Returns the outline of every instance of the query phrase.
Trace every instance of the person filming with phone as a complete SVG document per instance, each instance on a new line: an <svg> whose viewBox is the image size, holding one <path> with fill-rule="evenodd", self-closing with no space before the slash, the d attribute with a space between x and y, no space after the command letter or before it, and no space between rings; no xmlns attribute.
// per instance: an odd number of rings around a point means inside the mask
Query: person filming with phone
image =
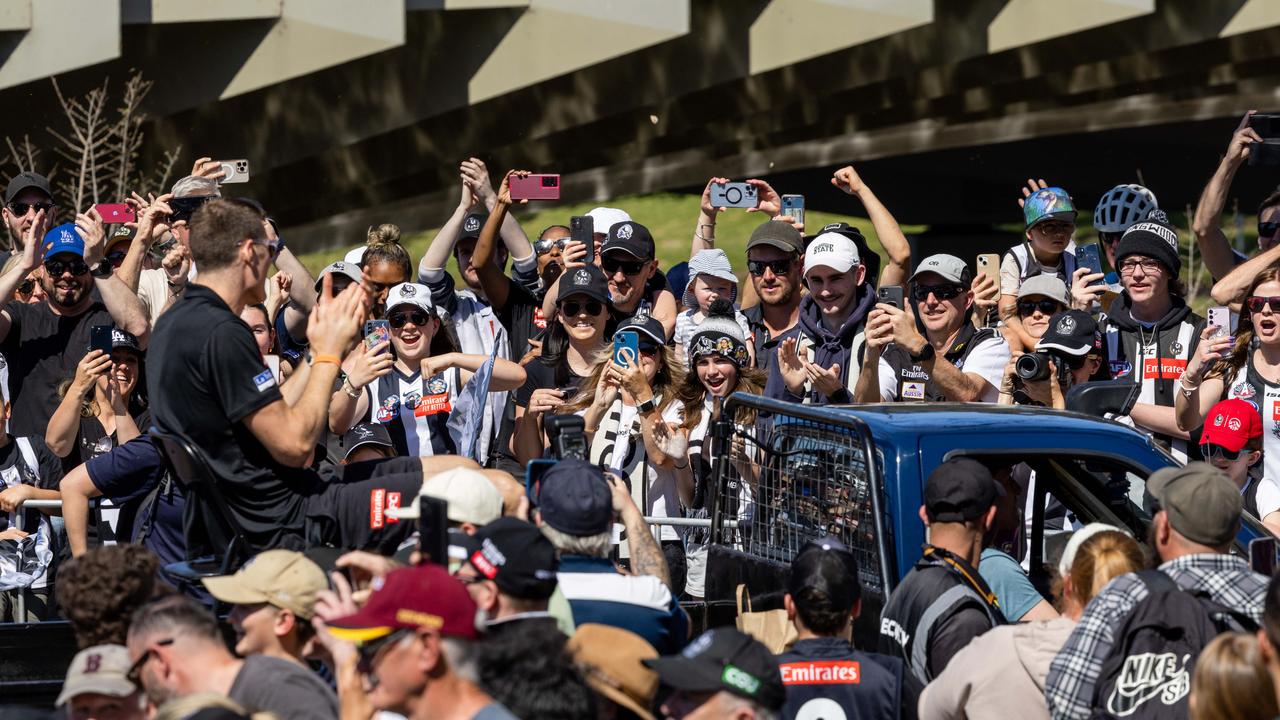
<svg viewBox="0 0 1280 720"><path fill-rule="evenodd" d="M995 402L1002 372L1010 357L1010 350L1003 336L994 329L976 329L972 321L974 302L971 273L965 262L951 255L939 254L923 259L911 279L911 311L881 302L869 314L866 348L855 394L859 402L930 401Z"/></svg>

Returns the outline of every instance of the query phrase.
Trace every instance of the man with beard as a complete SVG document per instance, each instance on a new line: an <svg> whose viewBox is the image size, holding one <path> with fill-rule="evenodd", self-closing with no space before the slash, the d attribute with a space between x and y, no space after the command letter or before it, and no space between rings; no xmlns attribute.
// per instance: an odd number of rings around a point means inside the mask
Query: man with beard
<svg viewBox="0 0 1280 720"><path fill-rule="evenodd" d="M767 374L775 363L777 347L783 338L798 322L801 299L801 271L804 248L802 237L794 226L784 222L766 221L753 231L747 244L748 270L751 282L760 303L743 311L751 328L757 366Z"/></svg>
<svg viewBox="0 0 1280 720"><path fill-rule="evenodd" d="M41 226L36 229L36 237L43 237L52 225L56 214L57 206L53 201L48 180L42 175L31 172L23 172L12 179L6 189L2 213L8 233L8 242L0 253L0 264L5 263L12 254L20 252L22 247L22 240L35 223L37 213L44 212Z"/></svg>
<svg viewBox="0 0 1280 720"><path fill-rule="evenodd" d="M79 361L88 353L92 326L113 325L136 336L143 346L151 328L138 298L113 274L111 264L104 260L105 230L97 212L91 209L88 214L77 214L75 222L53 227L41 240L37 232L46 225L44 210L36 210L23 241L22 261L0 278L0 298L7 302L0 314L0 352L10 361L11 430L16 435L42 435L60 400L55 390L60 382L74 375ZM17 286L43 262L40 283L47 297L43 303L29 305L12 300Z"/></svg>

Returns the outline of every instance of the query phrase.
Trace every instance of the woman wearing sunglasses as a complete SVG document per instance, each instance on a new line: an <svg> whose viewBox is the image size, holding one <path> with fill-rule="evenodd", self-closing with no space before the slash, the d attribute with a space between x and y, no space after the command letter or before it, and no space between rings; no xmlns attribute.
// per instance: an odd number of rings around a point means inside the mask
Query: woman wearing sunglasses
<svg viewBox="0 0 1280 720"><path fill-rule="evenodd" d="M680 432L687 434L689 454L687 466L678 473L678 489L681 503L689 517L707 518L712 503L709 488L713 487L713 459L708 434L717 400L723 401L737 391L761 395L767 378L764 372L750 366L749 346L737 322L733 306L728 299L718 299L709 306L708 315L692 335L687 348L690 370L676 393L681 405ZM739 491L736 501L736 516L741 526L747 526L753 513L757 471L753 450L741 437L734 437L730 459L742 482L738 483ZM705 594L705 576L709 535L706 528L689 528L686 533L688 566L688 577L685 588L674 588L700 600ZM734 417L735 428L754 435L755 410L740 407Z"/></svg>
<svg viewBox="0 0 1280 720"><path fill-rule="evenodd" d="M1235 398L1248 402L1259 410L1262 426L1262 480L1258 492L1259 518L1274 532L1280 532L1280 473L1280 394L1280 269L1273 268L1259 274L1249 287L1234 336L1226 329L1208 325L1201 334L1199 351L1189 363L1179 382L1176 407L1179 426L1188 430L1204 426L1206 435L1212 425L1210 410L1220 399ZM1206 458L1212 460L1210 453L1227 455L1206 447Z"/></svg>
<svg viewBox="0 0 1280 720"><path fill-rule="evenodd" d="M550 320L540 356L524 365L528 380L515 395L515 424L511 449L521 466L533 459L541 458L548 443L543 428L545 413L554 412L579 390L585 378L593 372L595 360L609 349L607 338L613 335L614 322L609 311L608 280L597 266L588 265L563 273L556 285L559 297L554 317Z"/></svg>
<svg viewBox="0 0 1280 720"><path fill-rule="evenodd" d="M1018 290L1017 299L1017 311L1024 331L1038 342L1049 328L1050 319L1055 315L1068 309L1069 297L1066 284L1059 277L1048 275L1039 275L1026 280Z"/></svg>
<svg viewBox="0 0 1280 720"><path fill-rule="evenodd" d="M143 355L135 337L118 329L112 329L112 352L108 355L92 350L79 362L73 379L65 381L57 388L62 400L47 426L45 440L50 449L62 459L65 472L137 437L150 423L145 401L145 382L141 381Z"/></svg>
<svg viewBox="0 0 1280 720"><path fill-rule="evenodd" d="M630 332L638 336L638 362L619 365L608 350L597 357L594 366L573 400L556 411L582 415L590 447L589 461L623 478L645 517L679 517L680 511L676 474L688 468L687 439L679 429L682 406L676 393L684 378L683 366L666 343L665 329L659 320L642 312L618 325L617 333ZM665 525L654 529L668 563L673 594L685 587L685 560L682 540L674 527ZM572 276L578 270L569 268L565 274Z"/></svg>
<svg viewBox="0 0 1280 720"><path fill-rule="evenodd" d="M359 422L376 422L386 425L399 456L426 456L457 453L457 444L446 426L460 390L489 358L485 356L458 353L450 329L437 316L428 287L414 283L400 283L387 291L386 318L390 326L390 339L370 346L366 341L357 348L341 387L334 393L330 409L330 430L342 434ZM510 361L495 357L488 392L516 390L525 380L525 371Z"/></svg>

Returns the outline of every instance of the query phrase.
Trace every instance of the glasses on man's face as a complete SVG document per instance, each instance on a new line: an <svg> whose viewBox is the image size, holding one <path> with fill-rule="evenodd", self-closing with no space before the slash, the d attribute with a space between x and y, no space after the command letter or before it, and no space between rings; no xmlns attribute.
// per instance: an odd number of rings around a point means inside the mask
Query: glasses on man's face
<svg viewBox="0 0 1280 720"><path fill-rule="evenodd" d="M1265 307L1269 307L1273 313L1280 313L1280 297L1272 296L1268 297L1260 296L1251 296L1245 300L1245 305L1251 313L1261 313Z"/></svg>
<svg viewBox="0 0 1280 720"><path fill-rule="evenodd" d="M1211 461L1221 459L1230 462L1236 461L1244 451L1243 449L1232 451L1220 445L1212 443L1207 443L1202 446L1202 451L1205 458Z"/></svg>
<svg viewBox="0 0 1280 720"><path fill-rule="evenodd" d="M1063 235L1072 233L1075 229L1075 225L1071 223L1049 221L1051 222L1045 222L1035 226L1041 232L1048 235Z"/></svg>
<svg viewBox="0 0 1280 720"><path fill-rule="evenodd" d="M170 218L173 223L182 222L189 222L193 214L205 203L215 199L213 196L198 196L194 197L171 198L168 203L172 211Z"/></svg>
<svg viewBox="0 0 1280 720"><path fill-rule="evenodd" d="M389 325L394 329L400 329L410 322L418 327L424 327L429 321L429 316L426 312L420 311L412 311L408 312L399 312L391 314L387 318Z"/></svg>
<svg viewBox="0 0 1280 720"><path fill-rule="evenodd" d="M1037 309L1044 315L1050 316L1057 312L1062 308L1061 304L1053 300L1046 299L1042 300L1019 300L1017 306L1020 315L1025 316L1032 315Z"/></svg>
<svg viewBox="0 0 1280 720"><path fill-rule="evenodd" d="M959 285L951 283L945 283L933 285L912 285L912 298L917 302L925 302L931 293L938 301L950 300L965 292L965 288Z"/></svg>
<svg viewBox="0 0 1280 720"><path fill-rule="evenodd" d="M113 251L105 255L105 259L111 264L113 268L119 268L128 254L124 251Z"/></svg>
<svg viewBox="0 0 1280 720"><path fill-rule="evenodd" d="M141 672L146 663L155 655L155 647L150 647L131 665L126 674L126 679L136 687L142 687L141 678ZM168 638L154 643L156 647L170 646L175 642L175 638Z"/></svg>
<svg viewBox="0 0 1280 720"><path fill-rule="evenodd" d="M278 257L280 250L280 242L277 240L274 241L268 240L262 241L254 241L254 244L262 246L268 249L269 257L273 260Z"/></svg>
<svg viewBox="0 0 1280 720"><path fill-rule="evenodd" d="M747 266L750 274L757 277L763 276L766 270L770 270L776 275L782 275L789 271L795 258L784 258L782 259L764 261L760 260L748 260Z"/></svg>
<svg viewBox="0 0 1280 720"><path fill-rule="evenodd" d="M89 273L89 267L82 259L66 260L51 259L44 262L44 268L51 278L56 278L61 276L68 271L75 276L80 276Z"/></svg>
<svg viewBox="0 0 1280 720"><path fill-rule="evenodd" d="M28 278L20 283L16 290L16 293L22 296L30 296L34 289L34 279Z"/></svg>
<svg viewBox="0 0 1280 720"><path fill-rule="evenodd" d="M30 211L39 211L43 210L47 213L57 206L51 202L27 203L14 201L7 204L11 213L19 217L25 216Z"/></svg>
<svg viewBox="0 0 1280 720"><path fill-rule="evenodd" d="M604 308L603 304L596 300L589 300L585 302L569 301L561 303L561 311L564 316L569 317L574 317L584 312L588 315L594 317L598 316L603 312Z"/></svg>
<svg viewBox="0 0 1280 720"><path fill-rule="evenodd" d="M551 239L542 239L535 242L534 247L536 254L542 255L557 249L563 252L568 243L572 239L569 237L562 237Z"/></svg>
<svg viewBox="0 0 1280 720"><path fill-rule="evenodd" d="M1257 230L1259 237L1270 237L1276 234L1277 230L1280 230L1280 222L1267 222L1259 221L1257 225Z"/></svg>
<svg viewBox="0 0 1280 720"><path fill-rule="evenodd" d="M1144 274L1153 274L1159 272L1161 268L1161 264L1156 259L1146 258L1141 259L1135 258L1128 258L1121 262L1118 268L1121 275L1132 275L1138 267L1142 268Z"/></svg>
<svg viewBox="0 0 1280 720"><path fill-rule="evenodd" d="M362 643L357 646L358 658L357 670L362 673L367 673L371 671L379 658L386 649L393 646L409 635L412 631L408 629L399 629L381 638Z"/></svg>
<svg viewBox="0 0 1280 720"><path fill-rule="evenodd" d="M639 274L643 269L645 265L645 261L625 261L614 258L604 257L601 262L601 266L610 277L620 271L627 276L633 276Z"/></svg>

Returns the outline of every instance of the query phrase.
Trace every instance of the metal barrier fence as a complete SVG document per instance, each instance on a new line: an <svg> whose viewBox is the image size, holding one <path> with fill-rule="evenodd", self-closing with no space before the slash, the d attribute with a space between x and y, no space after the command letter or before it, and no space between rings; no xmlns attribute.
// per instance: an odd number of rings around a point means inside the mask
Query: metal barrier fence
<svg viewBox="0 0 1280 720"><path fill-rule="evenodd" d="M15 513L15 528L21 531L25 531L25 513L21 512L22 509L62 509L62 500L28 500L20 505L19 511ZM26 588L17 590L15 606L15 622L25 622L26 598Z"/></svg>

